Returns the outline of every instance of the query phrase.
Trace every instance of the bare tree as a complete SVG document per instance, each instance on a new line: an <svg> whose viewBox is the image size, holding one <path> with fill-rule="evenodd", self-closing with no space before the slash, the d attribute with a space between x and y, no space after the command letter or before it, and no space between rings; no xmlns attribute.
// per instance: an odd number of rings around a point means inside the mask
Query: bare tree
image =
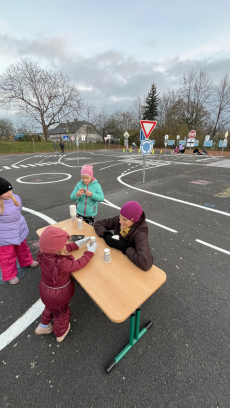
<svg viewBox="0 0 230 408"><path fill-rule="evenodd" d="M226 127L230 122L230 79L228 75L226 75L220 80L219 85L215 86L214 100L212 112L213 112L214 125L213 130L213 137L218 133L219 133L225 129Z"/></svg>
<svg viewBox="0 0 230 408"><path fill-rule="evenodd" d="M113 135L116 129L116 126L115 119L111 113L110 113L108 108L104 106L105 107L102 107L100 111L96 114L95 119L95 126L96 128L102 136L103 138L107 136L109 134Z"/></svg>
<svg viewBox="0 0 230 408"><path fill-rule="evenodd" d="M203 121L208 121L210 117L210 114L208 110L211 102L211 98L213 94L213 84L208 75L206 70L202 69L197 72L191 71L186 75L184 73L179 89L179 97L183 100L184 106L184 120L187 124L189 129L202 127Z"/></svg>
<svg viewBox="0 0 230 408"><path fill-rule="evenodd" d="M1 139L5 139L6 136L10 136L10 135L14 134L15 131L13 123L10 119L5 118L1 118L3 119L0 119L0 137Z"/></svg>
<svg viewBox="0 0 230 408"><path fill-rule="evenodd" d="M142 115L143 115L145 101L146 97L144 95L143 97L139 96L134 99L130 108L130 109L133 113L134 114L135 126L138 129L140 129L140 120L142 119Z"/></svg>
<svg viewBox="0 0 230 408"><path fill-rule="evenodd" d="M20 117L24 117L34 122L35 121L42 126L45 139L49 138L48 130L51 125L58 123L68 117L74 118L78 112L82 109L83 102L75 84L71 82L70 78L60 72L56 73L42 69L36 62L31 62L23 59L18 64L12 65L7 68L4 74L0 76L0 104L8 107L12 105L17 109Z"/></svg>

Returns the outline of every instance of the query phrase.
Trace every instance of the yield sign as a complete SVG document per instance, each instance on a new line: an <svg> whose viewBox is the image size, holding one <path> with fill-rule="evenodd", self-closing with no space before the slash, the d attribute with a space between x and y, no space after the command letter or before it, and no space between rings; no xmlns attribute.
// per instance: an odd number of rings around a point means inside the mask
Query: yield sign
<svg viewBox="0 0 230 408"><path fill-rule="evenodd" d="M155 127L157 123L157 121L140 120L140 123L144 133L146 137L147 138L148 138Z"/></svg>

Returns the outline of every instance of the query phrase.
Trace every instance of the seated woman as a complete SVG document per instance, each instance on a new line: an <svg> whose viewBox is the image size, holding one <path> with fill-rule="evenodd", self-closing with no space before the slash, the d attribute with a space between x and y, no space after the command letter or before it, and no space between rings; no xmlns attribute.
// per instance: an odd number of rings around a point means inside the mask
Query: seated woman
<svg viewBox="0 0 230 408"><path fill-rule="evenodd" d="M196 148L193 150L193 154L201 155L202 153L198 150L200 149Z"/></svg>
<svg viewBox="0 0 230 408"><path fill-rule="evenodd" d="M145 215L140 204L135 201L130 201L121 206L120 215L112 218L97 221L94 226L96 232L98 236L103 238L108 246L120 250L125 255L137 266L144 271L148 271L152 267L153 261L153 257L151 253L148 241L148 228ZM113 230L116 238L113 238L113 233L109 230Z"/></svg>

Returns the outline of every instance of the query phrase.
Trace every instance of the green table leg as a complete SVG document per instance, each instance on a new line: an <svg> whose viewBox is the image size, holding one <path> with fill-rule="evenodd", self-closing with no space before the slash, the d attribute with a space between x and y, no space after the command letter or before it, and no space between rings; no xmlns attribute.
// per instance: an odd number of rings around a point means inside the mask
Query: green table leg
<svg viewBox="0 0 230 408"><path fill-rule="evenodd" d="M147 331L152 325L153 323L150 321L141 331L139 330L140 322L140 313L141 307L139 307L130 317L130 326L129 339L129 343L114 359L105 369L108 374L116 365L128 352L138 341Z"/></svg>

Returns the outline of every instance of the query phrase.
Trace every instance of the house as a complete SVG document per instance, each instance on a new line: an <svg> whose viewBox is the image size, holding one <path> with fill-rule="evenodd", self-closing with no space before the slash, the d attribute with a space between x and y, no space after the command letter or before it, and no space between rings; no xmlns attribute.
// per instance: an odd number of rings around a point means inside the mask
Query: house
<svg viewBox="0 0 230 408"><path fill-rule="evenodd" d="M63 136L68 135L70 140L71 137L78 137L79 141L92 142L102 142L103 140L101 135L94 126L94 125L86 121L80 121L77 119L73 119L75 120L71 123L68 119L66 123L60 123L56 128L52 129L49 130L49 136L50 140L59 140L57 141L63 140ZM85 138L83 137L81 136L85 136Z"/></svg>

